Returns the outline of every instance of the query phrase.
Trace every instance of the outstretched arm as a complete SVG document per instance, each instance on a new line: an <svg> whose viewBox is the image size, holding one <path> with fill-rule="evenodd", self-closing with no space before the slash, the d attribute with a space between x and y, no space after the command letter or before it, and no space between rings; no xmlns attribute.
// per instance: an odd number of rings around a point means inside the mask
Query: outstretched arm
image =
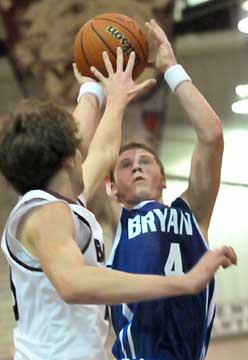
<svg viewBox="0 0 248 360"><path fill-rule="evenodd" d="M221 123L219 118L207 101L194 85L191 81L186 80L180 83L175 89L174 93L187 115L197 135L197 141L192 158L188 189L184 192L182 196L189 204L206 238L207 236L207 231L220 183L220 176L223 147L223 137ZM159 71L163 73L173 69L177 63L172 47L161 27L153 19L145 25L148 29L151 39L156 50L156 66Z"/></svg>
<svg viewBox="0 0 248 360"><path fill-rule="evenodd" d="M32 251L39 259L41 267L64 301L69 303L102 304L111 304L141 301L186 294L196 294L202 290L212 278L219 266L227 267L237 262L236 255L232 248L225 246L219 249L207 252L189 273L177 276L140 275L105 269L87 265L81 252L75 241L75 229L70 209L64 202L53 202L37 208L28 218L23 229L22 243Z"/></svg>
<svg viewBox="0 0 248 360"><path fill-rule="evenodd" d="M107 53L103 53L103 57L108 75L106 79L97 69L92 68L93 75L101 82L104 87L106 95L106 104L104 113L90 144L88 155L83 165L83 174L85 187L84 196L88 201L93 196L95 191L102 182L115 163L119 151L121 140L121 132L123 115L126 107L131 100L143 91L154 84L156 80L150 79L136 86L132 79L132 73L135 60L135 56L134 52L130 55L128 63L125 70L123 68L123 56L122 49L118 47L117 54L117 67L115 73L113 69Z"/></svg>
<svg viewBox="0 0 248 360"><path fill-rule="evenodd" d="M87 92L81 96L79 101L73 112L73 115L77 122L78 126L78 134L79 138L83 139L80 149L83 157L88 153L88 149L93 136L99 123L100 119L100 108L98 98L93 93ZM92 79L81 75L78 70L75 63L73 63L73 69L74 75L80 85L87 83L97 83Z"/></svg>

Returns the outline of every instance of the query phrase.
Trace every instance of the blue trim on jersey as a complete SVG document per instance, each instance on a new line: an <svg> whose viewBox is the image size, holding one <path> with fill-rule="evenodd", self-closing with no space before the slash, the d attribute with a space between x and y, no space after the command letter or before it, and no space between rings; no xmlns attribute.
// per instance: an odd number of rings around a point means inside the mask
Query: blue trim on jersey
<svg viewBox="0 0 248 360"><path fill-rule="evenodd" d="M196 296L186 296L166 298L159 300L127 304L128 308L126 315L122 305L115 305L111 306L113 326L117 335L113 348L113 353L117 359L146 359L181 360L203 360L207 351L214 315L212 299L214 294L214 280L208 287ZM171 275L189 271L207 250L207 244L201 233L198 225L187 203L182 198L177 198L170 207L154 201L145 201L130 210L123 208L112 252L107 266L114 269L136 273L166 275ZM122 336L122 343L119 336L120 332ZM129 344L133 346L132 351Z"/></svg>

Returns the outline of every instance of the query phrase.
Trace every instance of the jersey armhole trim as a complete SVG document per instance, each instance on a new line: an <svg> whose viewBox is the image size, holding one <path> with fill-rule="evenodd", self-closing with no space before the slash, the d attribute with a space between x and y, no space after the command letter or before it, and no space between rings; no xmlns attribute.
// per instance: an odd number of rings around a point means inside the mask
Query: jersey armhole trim
<svg viewBox="0 0 248 360"><path fill-rule="evenodd" d="M90 236L89 239L81 251L83 253L85 253L89 246L92 238L92 230L88 221L76 212L74 211L72 212L78 217L80 221L84 223L85 225L89 227L90 232Z"/></svg>
<svg viewBox="0 0 248 360"><path fill-rule="evenodd" d="M9 246L7 238L7 234L5 234L5 238L7 249L11 258L18 264L26 269L30 271L37 272L43 272L41 268L38 268L32 267L24 263L14 255Z"/></svg>

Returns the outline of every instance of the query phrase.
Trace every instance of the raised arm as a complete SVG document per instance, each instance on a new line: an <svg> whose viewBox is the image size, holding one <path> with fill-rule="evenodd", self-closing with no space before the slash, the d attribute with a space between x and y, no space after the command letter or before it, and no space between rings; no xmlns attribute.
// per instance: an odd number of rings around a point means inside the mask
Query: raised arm
<svg viewBox="0 0 248 360"><path fill-rule="evenodd" d="M230 247L223 247L217 250L207 252L199 262L189 273L177 276L138 275L100 268L86 265L84 258L75 240L75 230L70 208L64 202L54 202L37 208L25 222L22 234L22 243L39 259L42 269L52 283L63 300L68 303L87 304L110 304L132 302L186 294L194 294L202 290L210 280L220 265L226 267L237 262L236 255Z"/></svg>
<svg viewBox="0 0 248 360"><path fill-rule="evenodd" d="M83 165L83 174L85 187L84 196L88 201L94 195L95 191L102 182L109 171L115 163L118 154L121 141L121 132L123 115L126 107L131 100L147 88L155 83L154 79L147 80L137 86L132 79L132 74L135 58L135 54L131 53L128 63L125 70L123 68L123 56L122 49L118 47L117 56L117 67L115 72L113 69L107 53L103 53L103 57L108 75L106 79L96 68L92 68L93 75L101 82L104 87L106 96L106 104L104 113L90 144L88 155Z"/></svg>
<svg viewBox="0 0 248 360"><path fill-rule="evenodd" d="M98 125L100 120L100 105L97 96L92 93L87 91L79 97L79 101L73 112L73 115L77 122L78 126L78 136L83 139L82 144L80 150L83 156L87 153L90 143ZM92 84L96 84L96 81L88 77L85 77L80 74L74 62L73 69L74 75L80 85L92 83Z"/></svg>
<svg viewBox="0 0 248 360"><path fill-rule="evenodd" d="M185 82L176 90L176 94L188 115L197 135L197 141L192 155L188 189L182 195L189 204L207 240L207 233L213 209L220 185L220 179L223 148L224 145L221 124L219 118L198 90L190 82Z"/></svg>
<svg viewBox="0 0 248 360"><path fill-rule="evenodd" d="M220 175L223 150L223 137L221 123L219 118L207 101L189 79L185 75L185 81L183 81L175 88L174 93L187 115L197 135L197 141L192 158L188 189L184 192L182 196L189 204L206 238L207 238L207 232L210 220L220 183ZM174 75L178 75L177 71L175 66L177 63L172 47L164 32L154 20L152 20L146 24L156 51L156 66L159 71L168 75L170 71L175 71Z"/></svg>

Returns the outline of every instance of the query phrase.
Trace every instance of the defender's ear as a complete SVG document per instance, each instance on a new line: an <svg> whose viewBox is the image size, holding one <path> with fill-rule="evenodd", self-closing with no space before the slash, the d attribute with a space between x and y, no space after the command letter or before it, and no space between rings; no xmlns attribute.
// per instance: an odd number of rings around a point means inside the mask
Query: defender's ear
<svg viewBox="0 0 248 360"><path fill-rule="evenodd" d="M66 168L70 168L70 169L74 167L75 165L75 161L73 156L69 156L65 157L62 161L62 167Z"/></svg>

